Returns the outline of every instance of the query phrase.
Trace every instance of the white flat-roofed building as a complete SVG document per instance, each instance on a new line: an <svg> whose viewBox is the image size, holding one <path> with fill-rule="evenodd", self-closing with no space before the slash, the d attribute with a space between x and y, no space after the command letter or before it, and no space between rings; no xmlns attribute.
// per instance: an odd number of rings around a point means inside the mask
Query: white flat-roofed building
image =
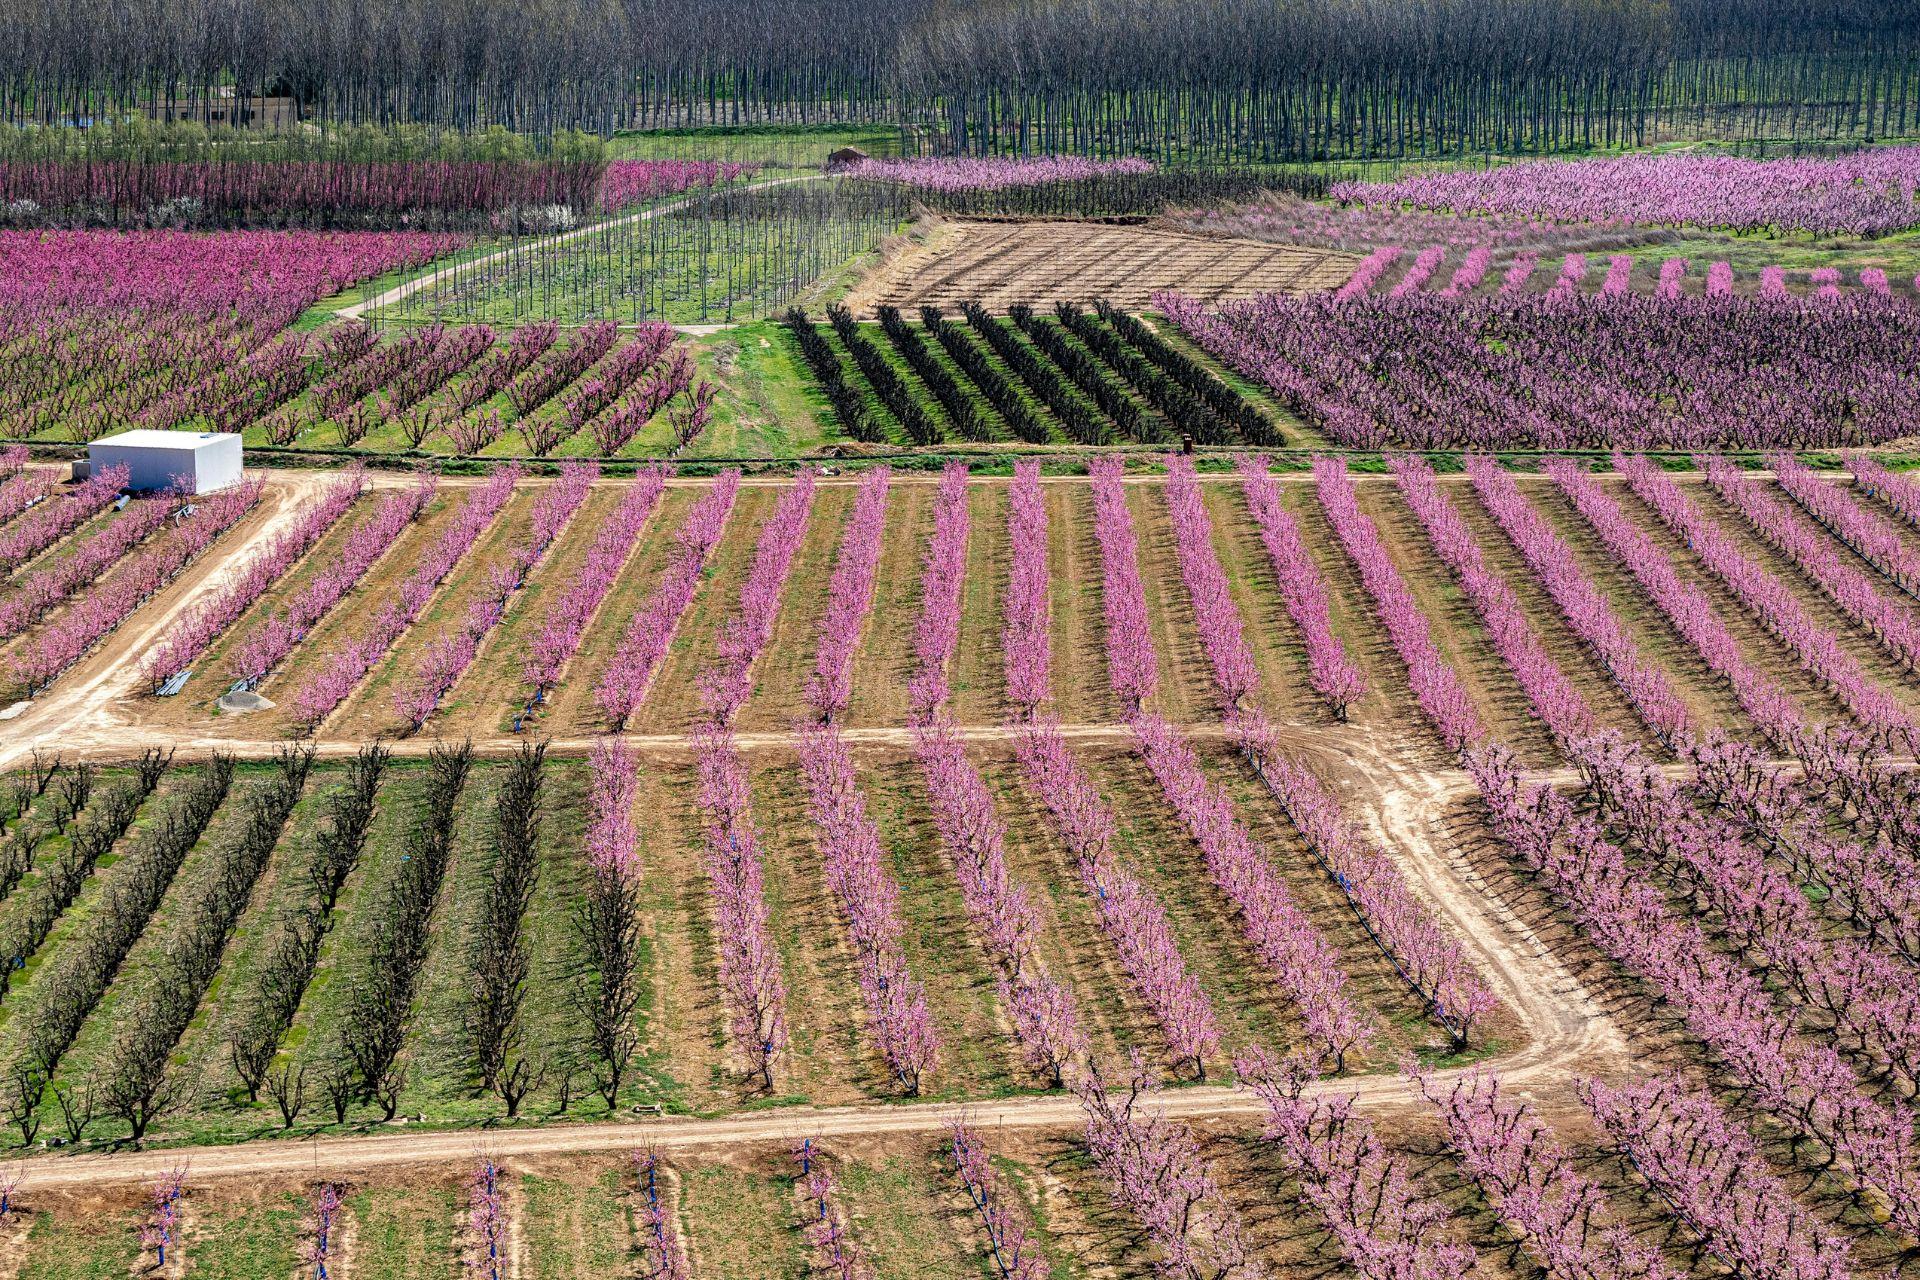
<svg viewBox="0 0 1920 1280"><path fill-rule="evenodd" d="M179 481L187 493L200 496L241 482L243 466L242 438L240 434L146 429L136 429L95 440L89 446L90 470L97 473L100 468L115 464L125 465L129 472L129 488L135 491L161 491Z"/></svg>

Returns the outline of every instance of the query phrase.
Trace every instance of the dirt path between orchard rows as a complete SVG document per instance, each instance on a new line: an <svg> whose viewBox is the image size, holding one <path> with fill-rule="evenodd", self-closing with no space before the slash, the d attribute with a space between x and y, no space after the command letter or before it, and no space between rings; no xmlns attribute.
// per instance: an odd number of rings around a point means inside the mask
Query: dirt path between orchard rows
<svg viewBox="0 0 1920 1280"><path fill-rule="evenodd" d="M309 498L337 474L335 472L272 472L257 509L212 544L177 579L109 636L101 646L56 681L51 691L26 703L10 720L0 720L0 771L14 766L36 749L65 752L73 758L101 757L130 758L151 745L168 746L164 738L132 732L113 710L113 704L140 688L142 661L184 615L222 588L256 553L307 509Z"/></svg>

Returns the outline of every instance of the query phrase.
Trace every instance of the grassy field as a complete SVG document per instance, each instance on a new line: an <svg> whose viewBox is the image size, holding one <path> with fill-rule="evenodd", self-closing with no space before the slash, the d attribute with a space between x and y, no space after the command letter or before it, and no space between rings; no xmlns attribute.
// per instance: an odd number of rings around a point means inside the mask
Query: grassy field
<svg viewBox="0 0 1920 1280"><path fill-rule="evenodd" d="M659 319L678 324L726 324L772 314L873 249L909 222L912 210L889 189L875 185L787 179L697 198L649 217L614 217L569 235L512 242L479 265L429 285L380 315L390 319L506 323L549 318L568 325L596 319Z"/></svg>

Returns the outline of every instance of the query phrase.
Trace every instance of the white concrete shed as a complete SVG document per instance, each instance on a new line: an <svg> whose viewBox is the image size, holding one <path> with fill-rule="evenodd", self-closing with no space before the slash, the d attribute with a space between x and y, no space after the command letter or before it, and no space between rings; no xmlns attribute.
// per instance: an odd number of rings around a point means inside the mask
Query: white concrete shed
<svg viewBox="0 0 1920 1280"><path fill-rule="evenodd" d="M191 432L167 430L136 429L95 440L89 446L90 470L96 473L103 467L121 463L129 469L129 487L137 492L166 489L178 479L192 495L206 494L241 482L243 466L242 436L234 433Z"/></svg>

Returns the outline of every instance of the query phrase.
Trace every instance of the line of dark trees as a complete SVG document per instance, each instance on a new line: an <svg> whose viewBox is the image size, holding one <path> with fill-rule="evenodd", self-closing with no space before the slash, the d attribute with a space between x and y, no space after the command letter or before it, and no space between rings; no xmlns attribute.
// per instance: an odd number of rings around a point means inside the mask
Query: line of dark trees
<svg viewBox="0 0 1920 1280"><path fill-rule="evenodd" d="M277 118L287 103L298 118L530 130L878 121L912 124L950 150L1159 154L1170 159L1286 159L1490 150L1540 150L1698 135L1797 139L1882 137L1916 128L1920 0L1356 0L1334 5L1275 0L561 0L540 6L496 0L7 0L9 40L0 43L0 117L53 124L128 114Z"/></svg>
<svg viewBox="0 0 1920 1280"><path fill-rule="evenodd" d="M1332 6L1265 0L1013 0L916 25L904 36L902 72L909 102L927 105L954 150L1151 154L1170 159L1305 159L1466 151L1519 151L1649 142L1665 136L1866 137L1908 132L1916 123L1916 0L1632 0L1601 4L1585 0L1351 0Z"/></svg>
<svg viewBox="0 0 1920 1280"><path fill-rule="evenodd" d="M470 230L550 218L555 207L583 215L597 203L606 171L608 145L597 136L573 130L537 135L515 134L497 126L469 131L423 125L380 127L349 125L272 132L136 117L79 128L0 125L0 226L387 227Z"/></svg>

